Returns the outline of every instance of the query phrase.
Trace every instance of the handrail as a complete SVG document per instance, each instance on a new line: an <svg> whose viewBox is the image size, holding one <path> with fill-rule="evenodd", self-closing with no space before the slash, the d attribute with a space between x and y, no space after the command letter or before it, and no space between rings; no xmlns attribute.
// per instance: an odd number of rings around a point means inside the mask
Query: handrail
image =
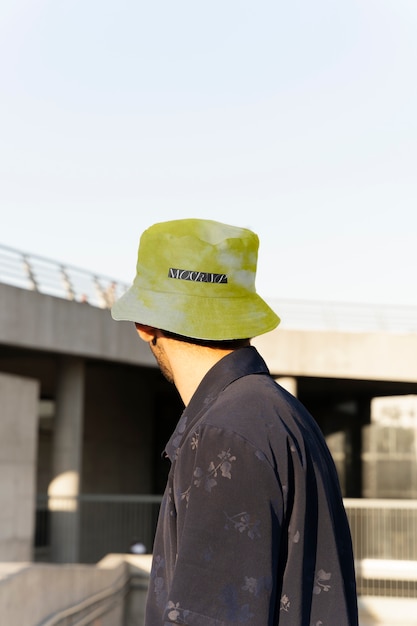
<svg viewBox="0 0 417 626"><path fill-rule="evenodd" d="M110 308L115 300L127 290L127 284L110 277L96 274L90 271L56 261L37 255L25 252L0 244L0 282L69 300L86 303L102 308ZM281 317L281 328L304 330L333 330L349 332L417 333L417 306L403 306L356 303L286 299L265 299Z"/></svg>
<svg viewBox="0 0 417 626"><path fill-rule="evenodd" d="M127 290L128 285L107 276L96 274L72 265L60 263L42 256L23 252L0 244L0 283L9 284L24 289L73 301L90 304L102 308L110 308L115 300Z"/></svg>
<svg viewBox="0 0 417 626"><path fill-rule="evenodd" d="M323 301L296 300L282 299L280 300L268 300L269 305L281 316L281 328L313 330L332 330L344 332L373 332L396 333L417 333L417 307L413 306L378 304Z"/></svg>
<svg viewBox="0 0 417 626"><path fill-rule="evenodd" d="M67 624L69 618L77 619L76 626L85 626L95 623L98 618L110 612L117 603L121 602L123 597L127 594L129 587L129 579L127 575L123 574L118 581L105 589L95 593L81 600L72 606L62 609L46 620L42 621L39 626L57 626Z"/></svg>

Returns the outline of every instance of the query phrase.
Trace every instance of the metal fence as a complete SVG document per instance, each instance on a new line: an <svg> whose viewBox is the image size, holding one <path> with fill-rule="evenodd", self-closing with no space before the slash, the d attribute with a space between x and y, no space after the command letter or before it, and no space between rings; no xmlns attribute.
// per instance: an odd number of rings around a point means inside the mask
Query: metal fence
<svg viewBox="0 0 417 626"><path fill-rule="evenodd" d="M33 254L23 252L0 244L0 282L54 296L86 303L104 308L110 307L115 299L127 290L128 285L117 280ZM316 330L335 330L357 332L417 332L417 307L409 306L386 306L355 303L327 302L281 299L269 301L270 305L278 312L282 320L281 327L286 328Z"/></svg>
<svg viewBox="0 0 417 626"><path fill-rule="evenodd" d="M360 559L407 560L417 561L417 500L365 499L345 499L345 505L350 525L354 546L355 558Z"/></svg>
<svg viewBox="0 0 417 626"><path fill-rule="evenodd" d="M351 530L356 566L358 591L360 595L406 597L417 598L417 500L345 499L345 505Z"/></svg>
<svg viewBox="0 0 417 626"><path fill-rule="evenodd" d="M396 500L344 499L351 530L357 574L358 594L363 595L402 597L417 597L417 501ZM148 495L82 495L77 498L59 498L59 514L66 513L70 515L77 511L79 528L76 534L78 538L78 561L86 563L96 562L109 553L123 553L131 551L133 542L140 543L151 553L161 497ZM47 495L39 495L37 504L35 560L53 561L51 531L53 515L57 514L56 497L52 509ZM63 540L73 542L73 536L69 534Z"/></svg>
<svg viewBox="0 0 417 626"><path fill-rule="evenodd" d="M54 533L58 527L60 542L78 543L76 549L58 550L62 554L77 554L77 561L83 563L95 563L109 553L128 553L134 544L141 544L147 552L151 552L161 500L162 496L150 495L82 495L75 497L54 496L49 498L46 494L37 495L37 502L35 528L35 560L54 562Z"/></svg>
<svg viewBox="0 0 417 626"><path fill-rule="evenodd" d="M109 308L118 297L127 290L128 285L109 277L92 273L74 266L60 263L37 255L25 253L12 248L0 245L0 282L21 288L69 300L85 303L102 308Z"/></svg>
<svg viewBox="0 0 417 626"><path fill-rule="evenodd" d="M331 330L345 332L372 332L395 333L417 333L417 307L344 302L293 300L281 299L268 302L281 316L281 328L308 330Z"/></svg>

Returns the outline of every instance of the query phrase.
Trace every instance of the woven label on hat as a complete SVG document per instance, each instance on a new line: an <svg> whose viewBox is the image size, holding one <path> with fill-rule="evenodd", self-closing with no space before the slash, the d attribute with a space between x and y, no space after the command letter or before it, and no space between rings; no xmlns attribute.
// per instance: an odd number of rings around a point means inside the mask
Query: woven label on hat
<svg viewBox="0 0 417 626"><path fill-rule="evenodd" d="M169 268L168 277L170 278L189 281L221 284L225 284L228 282L226 274L204 272L193 270L188 270L172 268Z"/></svg>

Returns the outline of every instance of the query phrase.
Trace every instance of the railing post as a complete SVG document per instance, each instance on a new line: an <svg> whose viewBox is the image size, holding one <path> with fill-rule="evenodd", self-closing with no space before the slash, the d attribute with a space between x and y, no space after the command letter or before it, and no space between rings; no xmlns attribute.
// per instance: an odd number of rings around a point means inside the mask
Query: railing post
<svg viewBox="0 0 417 626"><path fill-rule="evenodd" d="M60 268L66 295L68 300L74 300L75 298L75 294L68 274L64 266L60 265L62 266Z"/></svg>
<svg viewBox="0 0 417 626"><path fill-rule="evenodd" d="M39 291L39 287L33 271L29 260L27 256L27 255L22 254L23 263L23 267L29 282L30 288L31 289L35 291Z"/></svg>

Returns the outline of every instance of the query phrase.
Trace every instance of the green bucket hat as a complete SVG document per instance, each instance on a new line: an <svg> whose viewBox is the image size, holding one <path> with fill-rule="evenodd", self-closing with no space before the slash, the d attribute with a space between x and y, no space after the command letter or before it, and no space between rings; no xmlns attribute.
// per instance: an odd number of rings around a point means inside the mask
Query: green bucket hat
<svg viewBox="0 0 417 626"><path fill-rule="evenodd" d="M135 322L191 338L214 341L249 338L271 331L279 324L280 319L256 292L255 281L259 240L257 235L250 230L203 219L182 219L154 224L141 235L138 253L137 273L132 285L122 297L116 301L111 310L113 319Z"/></svg>

